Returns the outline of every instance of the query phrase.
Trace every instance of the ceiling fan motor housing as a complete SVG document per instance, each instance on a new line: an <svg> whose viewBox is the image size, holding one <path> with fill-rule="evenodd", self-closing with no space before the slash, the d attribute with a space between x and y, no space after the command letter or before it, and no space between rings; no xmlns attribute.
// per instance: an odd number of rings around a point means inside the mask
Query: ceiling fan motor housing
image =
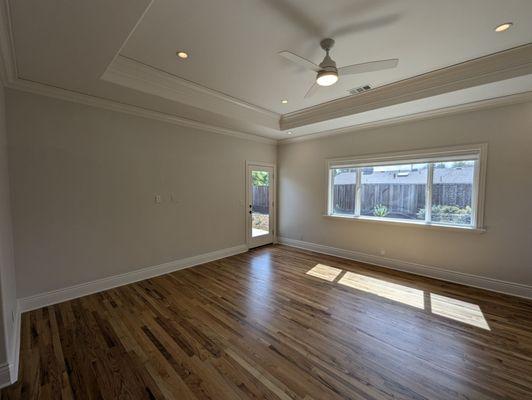
<svg viewBox="0 0 532 400"><path fill-rule="evenodd" d="M321 46L323 50L327 51L331 50L335 43L334 39L330 38L325 38L320 42L320 46Z"/></svg>
<svg viewBox="0 0 532 400"><path fill-rule="evenodd" d="M330 55L329 57L329 52L334 45L335 41L334 40L330 38L326 38L321 41L320 44L322 48L322 49L326 51L326 54L323 60L319 65L320 69L324 71L333 72L337 72L337 69L335 61L331 59Z"/></svg>

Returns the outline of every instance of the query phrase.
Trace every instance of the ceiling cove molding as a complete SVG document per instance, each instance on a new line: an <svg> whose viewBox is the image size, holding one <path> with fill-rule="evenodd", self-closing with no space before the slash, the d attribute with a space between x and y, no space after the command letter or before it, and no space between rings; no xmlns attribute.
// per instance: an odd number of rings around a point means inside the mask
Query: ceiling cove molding
<svg viewBox="0 0 532 400"><path fill-rule="evenodd" d="M235 137L241 139L249 140L269 144L276 144L277 140L267 138L246 132L224 128L181 117L111 100L85 94L19 78L18 74L13 36L13 30L8 1L0 1L0 78L3 86L13 89L68 101L109 110L161 121L177 125Z"/></svg>
<svg viewBox="0 0 532 400"><path fill-rule="evenodd" d="M376 88L367 92L335 100L283 115L280 123L282 131L332 119L360 113L371 110L463 89L532 73L532 43L524 45L437 70Z"/></svg>
<svg viewBox="0 0 532 400"><path fill-rule="evenodd" d="M109 110L161 121L177 125L226 135L242 139L251 140L268 144L277 144L276 140L259 136L251 133L228 129L160 112L81 93L19 78L18 75L9 6L8 1L0 1L0 77L3 85L9 88L41 95Z"/></svg>
<svg viewBox="0 0 532 400"><path fill-rule="evenodd" d="M120 47L115 53L109 65L111 64L118 58L125 47L127 43L150 9L155 1L156 0L150 0L150 1L146 8L140 17L132 28L129 33L125 39L122 43Z"/></svg>
<svg viewBox="0 0 532 400"><path fill-rule="evenodd" d="M347 133L351 133L363 130L381 127L396 125L403 123L417 121L450 115L476 111L487 109L528 102L532 102L532 91L519 93L506 96L476 101L427 111L365 123L324 131L284 139L277 141L281 145L317 139Z"/></svg>
<svg viewBox="0 0 532 400"><path fill-rule="evenodd" d="M17 79L6 84L6 87L18 90L68 101L90 106L161 121L177 125L191 128L235 137L240 139L251 140L258 142L269 144L277 144L276 140L263 137L251 133L228 129L156 111L111 100L93 96L27 80L21 79Z"/></svg>
<svg viewBox="0 0 532 400"><path fill-rule="evenodd" d="M174 101L180 102L223 115L245 120L267 128L279 129L279 122L281 115L217 91L179 77L120 54L108 67L101 79L146 93Z"/></svg>

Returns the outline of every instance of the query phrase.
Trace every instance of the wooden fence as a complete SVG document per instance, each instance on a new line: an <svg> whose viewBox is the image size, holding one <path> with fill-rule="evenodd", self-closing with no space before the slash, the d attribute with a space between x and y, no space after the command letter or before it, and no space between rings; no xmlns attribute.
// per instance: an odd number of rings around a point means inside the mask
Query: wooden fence
<svg viewBox="0 0 532 400"><path fill-rule="evenodd" d="M269 214L269 186L252 186L252 195L253 197L252 202L253 208L252 206L252 211L258 213Z"/></svg>
<svg viewBox="0 0 532 400"><path fill-rule="evenodd" d="M425 207L425 184L367 184L361 186L362 215L373 215L374 206L381 204L386 205L391 216L397 216L415 218L418 210ZM471 204L471 193L472 189L470 184L433 184L432 204L437 204L454 205L462 208ZM333 194L334 208L335 212L352 214L354 211L355 185L352 184L348 185L335 185Z"/></svg>

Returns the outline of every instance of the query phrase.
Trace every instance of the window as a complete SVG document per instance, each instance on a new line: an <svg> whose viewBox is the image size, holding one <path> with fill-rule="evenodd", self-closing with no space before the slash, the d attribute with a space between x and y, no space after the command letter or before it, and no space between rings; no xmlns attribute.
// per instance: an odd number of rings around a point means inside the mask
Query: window
<svg viewBox="0 0 532 400"><path fill-rule="evenodd" d="M332 197L332 207L334 214L343 215L354 215L355 211L355 192L354 194L356 179L356 168L336 168L331 170L333 184Z"/></svg>
<svg viewBox="0 0 532 400"><path fill-rule="evenodd" d="M475 160L464 160L466 161L443 162L434 164L432 187L432 198L431 221L436 222L463 225L471 225L472 209L472 200L474 176L475 164Z"/></svg>
<svg viewBox="0 0 532 400"><path fill-rule="evenodd" d="M361 178L361 211L360 215L387 218L414 220L422 220L426 218L422 215L426 202L426 193L428 170L428 164L406 164L400 165L367 167L362 169Z"/></svg>
<svg viewBox="0 0 532 400"><path fill-rule="evenodd" d="M474 228L482 228L481 213L482 200L481 191L483 182L481 168L486 151L485 144L455 148L357 158L329 160L328 165L329 178L328 215L380 221L390 221L429 225Z"/></svg>

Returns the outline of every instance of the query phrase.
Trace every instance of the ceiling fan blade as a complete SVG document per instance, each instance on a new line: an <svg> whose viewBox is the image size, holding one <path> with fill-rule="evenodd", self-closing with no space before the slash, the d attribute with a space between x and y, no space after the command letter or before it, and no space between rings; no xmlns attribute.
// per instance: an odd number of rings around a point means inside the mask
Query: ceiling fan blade
<svg viewBox="0 0 532 400"><path fill-rule="evenodd" d="M357 64L342 67L338 69L338 75L346 75L363 73L377 71L394 68L398 65L399 59L389 59L387 60L383 60Z"/></svg>
<svg viewBox="0 0 532 400"><path fill-rule="evenodd" d="M305 95L304 98L309 98L313 96L320 87L316 82L309 88L309 89Z"/></svg>
<svg viewBox="0 0 532 400"><path fill-rule="evenodd" d="M291 52L287 51L282 51L278 53L278 54L288 60L303 68L316 72L320 70L319 66L310 61Z"/></svg>

